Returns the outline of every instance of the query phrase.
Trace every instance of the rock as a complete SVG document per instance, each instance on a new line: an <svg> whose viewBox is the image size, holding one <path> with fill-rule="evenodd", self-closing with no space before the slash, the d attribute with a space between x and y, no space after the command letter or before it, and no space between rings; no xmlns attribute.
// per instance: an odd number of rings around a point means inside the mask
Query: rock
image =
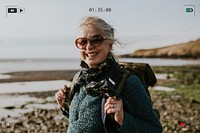
<svg viewBox="0 0 200 133"><path fill-rule="evenodd" d="M8 106L3 108L10 110L17 108L14 106Z"/></svg>

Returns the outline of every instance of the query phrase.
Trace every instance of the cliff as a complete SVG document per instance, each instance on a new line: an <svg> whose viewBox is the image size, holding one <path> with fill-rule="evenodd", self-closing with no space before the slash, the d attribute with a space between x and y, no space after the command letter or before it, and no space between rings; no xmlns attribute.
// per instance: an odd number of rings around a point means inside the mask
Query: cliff
<svg viewBox="0 0 200 133"><path fill-rule="evenodd" d="M191 58L195 59L200 58L200 39L199 39L195 41L192 41L185 43L178 44L164 47L149 49L143 49L137 50L135 51L131 54L122 55L121 57L129 57L152 58Z"/></svg>

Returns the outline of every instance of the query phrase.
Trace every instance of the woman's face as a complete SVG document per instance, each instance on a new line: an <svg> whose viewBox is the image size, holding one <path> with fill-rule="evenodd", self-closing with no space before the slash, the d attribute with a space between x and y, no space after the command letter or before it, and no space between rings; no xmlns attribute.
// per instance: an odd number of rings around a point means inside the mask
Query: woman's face
<svg viewBox="0 0 200 133"><path fill-rule="evenodd" d="M82 60L90 67L94 67L101 63L107 58L108 54L112 49L112 44L108 42L110 41L108 39L104 39L99 46L97 45L92 45L89 40L87 44L85 44L85 48L81 49L80 53L81 55ZM99 31L95 28L91 26L82 26L81 29L80 34L78 38L84 38L91 39L93 36L93 39L96 35L100 35Z"/></svg>

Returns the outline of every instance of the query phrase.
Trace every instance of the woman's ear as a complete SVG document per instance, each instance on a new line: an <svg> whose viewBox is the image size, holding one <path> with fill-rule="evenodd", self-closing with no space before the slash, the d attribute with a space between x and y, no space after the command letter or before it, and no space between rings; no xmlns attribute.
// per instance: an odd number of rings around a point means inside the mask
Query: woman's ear
<svg viewBox="0 0 200 133"><path fill-rule="evenodd" d="M110 52L113 48L113 44L111 43L110 43L109 44Z"/></svg>

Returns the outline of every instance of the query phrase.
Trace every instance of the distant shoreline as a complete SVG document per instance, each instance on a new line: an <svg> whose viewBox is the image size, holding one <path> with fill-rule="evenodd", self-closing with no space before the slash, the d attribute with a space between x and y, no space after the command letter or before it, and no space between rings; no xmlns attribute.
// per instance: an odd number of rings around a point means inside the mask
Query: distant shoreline
<svg viewBox="0 0 200 133"><path fill-rule="evenodd" d="M119 55L119 58L137 58L144 59L142 58L151 59L173 59L188 60L199 60L200 62L200 58L194 58L190 57L186 58L180 57L172 57L158 56L160 57L152 56L153 57L149 56L141 56L133 55L128 53L126 54Z"/></svg>
<svg viewBox="0 0 200 133"><path fill-rule="evenodd" d="M149 58L162 58L179 59L200 59L200 39L197 39L197 40L184 43L177 44L175 45L171 45L163 47L147 49L139 49L135 51L131 54L126 54L120 56L122 57L133 57L142 58L140 57Z"/></svg>

